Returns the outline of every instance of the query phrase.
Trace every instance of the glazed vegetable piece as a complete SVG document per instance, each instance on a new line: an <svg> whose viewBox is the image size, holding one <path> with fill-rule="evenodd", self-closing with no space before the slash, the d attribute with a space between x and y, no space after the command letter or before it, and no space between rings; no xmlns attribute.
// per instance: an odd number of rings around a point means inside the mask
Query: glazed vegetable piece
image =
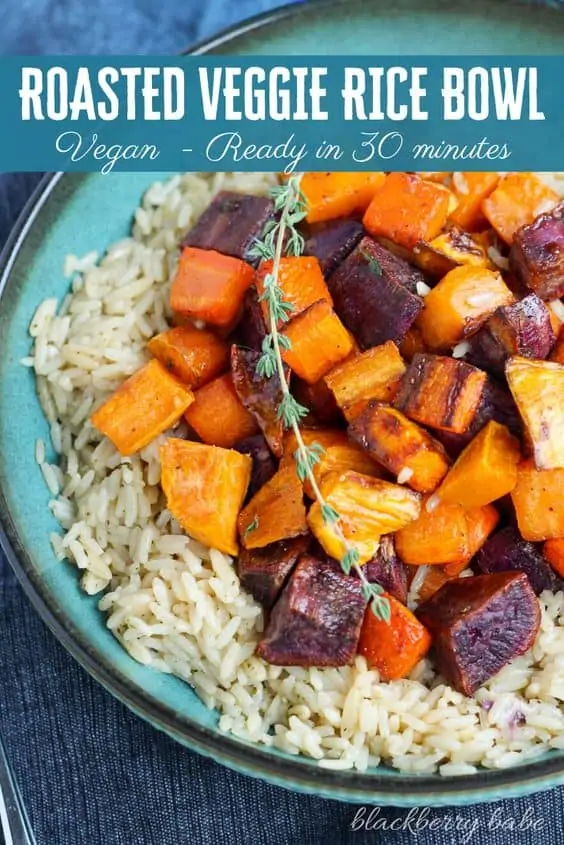
<svg viewBox="0 0 564 845"><path fill-rule="evenodd" d="M306 511L304 506L302 486L293 467L285 467L278 470L274 476L262 487L240 513L238 523L239 533L243 547L247 549L262 548L274 542L291 538L307 533Z"/></svg>
<svg viewBox="0 0 564 845"><path fill-rule="evenodd" d="M474 419L480 405L486 381L486 374L461 360L428 354L415 354L401 382L399 390L394 401L394 406L408 417L423 425L449 432L461 434L466 432Z"/></svg>
<svg viewBox="0 0 564 845"><path fill-rule="evenodd" d="M392 681L409 676L417 664L427 653L431 645L431 637L428 631L407 607L392 596L387 594L391 614L389 622L378 619L369 608L365 614L358 645L358 653L364 656L370 668L378 670L381 682Z"/></svg>
<svg viewBox="0 0 564 845"><path fill-rule="evenodd" d="M315 384L338 363L348 357L354 349L353 340L350 335L326 300L320 300L292 319L284 328L284 334L290 342L290 348L284 351L282 356L284 360L299 377L309 384Z"/></svg>
<svg viewBox="0 0 564 845"><path fill-rule="evenodd" d="M247 492L247 499L252 498L256 492L266 484L275 473L277 469L276 463L265 439L262 434L254 434L239 441L233 445L233 449L243 454L250 455L252 462L252 466L250 483Z"/></svg>
<svg viewBox="0 0 564 845"><path fill-rule="evenodd" d="M519 466L517 484L511 494L520 533L524 539L534 542L564 537L564 469L537 470L532 460L523 460Z"/></svg>
<svg viewBox="0 0 564 845"><path fill-rule="evenodd" d="M482 203L482 209L487 219L500 237L506 243L511 244L516 233L521 227L531 223L539 215L556 205L558 198L557 194L533 173L512 173L503 177L495 189Z"/></svg>
<svg viewBox="0 0 564 845"><path fill-rule="evenodd" d="M278 412L283 395L280 380L277 375L268 379L258 374L257 367L260 357L260 353L233 345L231 349L231 365L233 385L241 402L254 418L264 435L273 454L277 457L281 457L283 450L283 424ZM287 382L289 375L287 371L285 377Z"/></svg>
<svg viewBox="0 0 564 845"><path fill-rule="evenodd" d="M483 201L489 196L496 187L499 181L499 174L490 172L453 172L452 187L458 201L455 209L450 213L449 220L463 229L471 232L486 229L488 222L482 212Z"/></svg>
<svg viewBox="0 0 564 845"><path fill-rule="evenodd" d="M212 250L205 250L186 246L182 251L179 260L178 268L171 287L170 302L172 310L182 315L220 326L230 326L238 315L242 305L245 293L253 281L253 269L243 261Z"/></svg>
<svg viewBox="0 0 564 845"><path fill-rule="evenodd" d="M348 428L349 436L367 451L382 466L397 477L399 483L406 484L418 492L427 493L435 490L447 472L450 463L443 446L423 429L394 408L371 401L363 412L356 416Z"/></svg>
<svg viewBox="0 0 564 845"><path fill-rule="evenodd" d="M421 272L370 238L365 237L328 279L328 285L333 297L335 310L345 325L354 335L361 349L365 350L390 340L400 344L423 306L422 298L417 295L417 285L425 282L425 278Z"/></svg>
<svg viewBox="0 0 564 845"><path fill-rule="evenodd" d="M470 696L483 684L497 673L510 661L526 652L533 644L540 625L540 610L537 600L526 575L522 573L504 572L492 575L483 575L449 581L418 609L416 616L431 633L437 667L448 683L461 693Z"/></svg>
<svg viewBox="0 0 564 845"><path fill-rule="evenodd" d="M306 552L311 538L306 535L277 542L260 549L242 550L236 562L237 571L242 587L250 593L264 608L269 609L274 605L284 585L295 566L299 557Z"/></svg>
<svg viewBox="0 0 564 845"><path fill-rule="evenodd" d="M514 301L514 296L503 280L499 272L477 267L463 266L451 270L424 299L424 307L416 322L421 331L424 343L433 351L445 351L453 347L467 336L475 333L495 310Z"/></svg>
<svg viewBox="0 0 564 845"><path fill-rule="evenodd" d="M458 266L469 266L480 268L493 269L486 250L485 246L467 232L455 226L451 225L448 229L429 242L420 242L414 247L413 258L418 267L431 275L441 278Z"/></svg>
<svg viewBox="0 0 564 845"><path fill-rule="evenodd" d="M350 662L355 654L366 603L362 595L360 581L343 573L338 564L304 554L300 559L270 616L269 621L257 651L259 657L274 665L308 667L343 666Z"/></svg>
<svg viewBox="0 0 564 845"><path fill-rule="evenodd" d="M282 293L282 299L291 305L292 310L288 316L292 317L298 315L314 303L320 300L326 300L331 307L332 299L326 284L318 261L315 257L299 256L289 256L280 258L278 278L278 284ZM269 321L269 309L268 302L260 298L264 296L264 281L272 272L273 261L262 261L256 273L255 281L265 321L268 327ZM278 327L282 326L283 322L279 320Z"/></svg>
<svg viewBox="0 0 564 845"><path fill-rule="evenodd" d="M298 402L308 409L315 424L331 424L340 425L343 421L343 417L332 392L323 378L316 382L309 384L298 378L292 378L292 393Z"/></svg>
<svg viewBox="0 0 564 845"><path fill-rule="evenodd" d="M350 253L363 237L364 229L360 221L350 218L344 217L313 225L308 228L305 234L304 255L313 256L318 259L323 275L327 278Z"/></svg>
<svg viewBox="0 0 564 845"><path fill-rule="evenodd" d="M391 340L382 345L368 350L347 360L333 368L325 377L325 381L348 420L352 419L364 406L367 401L372 399L387 402L391 401L395 395L406 368L397 347Z"/></svg>
<svg viewBox="0 0 564 845"><path fill-rule="evenodd" d="M226 343L214 335L211 331L199 329L193 326L186 325L170 329L154 336L148 343L148 348L151 353L171 374L190 387L197 389L227 370L229 366L229 349Z"/></svg>
<svg viewBox="0 0 564 845"><path fill-rule="evenodd" d="M185 414L185 419L201 440L206 444L230 448L240 441L257 433L258 427L255 419L242 404L234 388L231 374L227 373L194 392L194 401Z"/></svg>
<svg viewBox="0 0 564 845"><path fill-rule="evenodd" d="M244 298L242 316L233 333L233 339L238 345L261 352L263 342L267 332L261 305L256 288L252 285L247 291Z"/></svg>
<svg viewBox="0 0 564 845"><path fill-rule="evenodd" d="M378 188L384 183L385 174L378 172L359 172L355 173L345 172L307 172L301 177L300 188L306 200L307 212L307 223L315 223L362 212L366 210Z"/></svg>
<svg viewBox="0 0 564 845"><path fill-rule="evenodd" d="M393 535L386 535L381 538L379 547L376 553L363 567L363 573L367 581L380 584L384 590L400 602L406 604L408 591L408 570L405 564L400 560L395 551Z"/></svg>
<svg viewBox="0 0 564 845"><path fill-rule="evenodd" d="M506 359L516 354L528 358L545 359L549 354L554 342L554 337L549 308L534 294L530 294L517 302L498 308L475 336L470 341L471 348L467 356L470 362L500 378L504 376Z"/></svg>
<svg viewBox="0 0 564 845"><path fill-rule="evenodd" d="M194 393L176 379L156 360L152 360L123 382L120 386L89 418L95 428L110 439L118 451L125 456L131 455L145 447L160 434L177 423L186 409L194 402Z"/></svg>
<svg viewBox="0 0 564 845"><path fill-rule="evenodd" d="M518 571L526 574L534 591L538 596L544 589L555 591L562 587L552 568L543 557L538 547L532 543L522 539L513 527L509 526L491 536L476 556L475 562L478 569L487 574L509 571Z"/></svg>
<svg viewBox="0 0 564 845"><path fill-rule="evenodd" d="M384 182L375 195L363 218L363 223L368 232L376 237L383 237L411 251L419 241L430 241L439 234L446 221L452 196L450 192L441 185L424 180L415 174L395 172L388 174Z"/></svg>
<svg viewBox="0 0 564 845"><path fill-rule="evenodd" d="M460 505L468 509L482 506L501 498L511 492L517 482L517 469L520 459L520 445L518 440L512 436L508 429L494 421L490 421L484 427L463 451L442 482L436 494L444 503Z"/></svg>
<svg viewBox="0 0 564 845"><path fill-rule="evenodd" d="M382 535L392 533L418 517L420 506L420 497L415 493L400 486L355 472L349 471L341 474L331 473L322 478L320 489L325 502L341 516L340 526L345 538L359 553L359 563L364 564L375 555ZM316 501L309 510L308 523L313 533L327 554L339 561L346 552L342 540L336 535L334 524L325 522L320 502Z"/></svg>
<svg viewBox="0 0 564 845"><path fill-rule="evenodd" d="M543 553L544 557L549 563L557 574L562 578L564 578L564 537L547 540L543 546Z"/></svg>
<svg viewBox="0 0 564 845"><path fill-rule="evenodd" d="M251 471L251 458L233 451L170 437L160 449L161 471L161 484L167 500L167 507L186 532L192 537L205 545L230 555L236 555L238 551L237 534L237 519L248 487Z"/></svg>
<svg viewBox="0 0 564 845"><path fill-rule="evenodd" d="M564 204L560 204L551 214L543 214L516 232L510 254L510 265L519 280L542 299L551 300L564 296Z"/></svg>
<svg viewBox="0 0 564 845"><path fill-rule="evenodd" d="M182 246L196 247L200 249L213 250L251 263L255 260L249 254L256 240L260 238L266 223L274 216L274 203L268 198L227 191L222 191L217 194L191 230L184 238Z"/></svg>
<svg viewBox="0 0 564 845"><path fill-rule="evenodd" d="M509 386L524 423L533 448L535 464L540 469L564 468L564 366L554 362L540 361L532 361L518 355L508 360L506 367L506 375Z"/></svg>

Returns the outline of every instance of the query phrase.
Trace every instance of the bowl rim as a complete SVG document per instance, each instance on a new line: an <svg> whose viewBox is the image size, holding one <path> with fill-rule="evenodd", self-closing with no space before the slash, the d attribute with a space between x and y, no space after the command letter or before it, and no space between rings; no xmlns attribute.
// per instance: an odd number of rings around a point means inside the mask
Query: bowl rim
<svg viewBox="0 0 564 845"><path fill-rule="evenodd" d="M121 674L103 654L99 653L66 617L63 604L45 587L26 550L10 513L0 478L0 544L19 582L35 609L59 641L81 666L109 692L147 722L160 729L187 747L238 771L292 790L353 803L378 803L399 807L461 805L526 795L564 783L564 756L555 754L512 769L480 770L474 775L453 776L392 774L386 776L349 770L332 770L303 764L300 757L274 757L265 746L247 744L177 713ZM44 175L24 206L0 254L0 306L13 281L11 271L36 219L63 177L78 175L58 172ZM273 23L299 15L301 9L335 5L335 0L300 1L256 16L200 43L185 54L202 55L220 46ZM520 6L536 5L532 0L509 0Z"/></svg>

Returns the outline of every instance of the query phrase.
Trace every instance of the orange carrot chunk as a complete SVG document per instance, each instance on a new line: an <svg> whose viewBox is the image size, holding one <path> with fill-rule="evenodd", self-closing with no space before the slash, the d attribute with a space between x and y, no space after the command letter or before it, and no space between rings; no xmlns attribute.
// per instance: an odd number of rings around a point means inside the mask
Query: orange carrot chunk
<svg viewBox="0 0 564 845"><path fill-rule="evenodd" d="M520 458L520 447L519 442L506 427L491 420L466 447L444 479L437 492L439 499L449 504L459 504L466 508L480 507L501 498L511 492L517 482L517 468Z"/></svg>
<svg viewBox="0 0 564 845"><path fill-rule="evenodd" d="M232 451L170 437L160 451L162 471L161 482L167 501L167 507L175 518L189 535L205 545L231 555L238 554L237 531L237 520L250 480L252 462L251 457Z"/></svg>
<svg viewBox="0 0 564 845"><path fill-rule="evenodd" d="M512 490L511 496L516 513L519 530L525 540L536 542L564 537L564 469L556 469L542 470L536 469L532 460L524 460L519 464L517 486Z"/></svg>
<svg viewBox="0 0 564 845"><path fill-rule="evenodd" d="M317 258L305 256L283 257L280 261L278 277L278 285L282 292L282 299L290 304L293 309L289 316L296 316L318 300L326 300L332 307L333 303ZM256 272L255 282L259 296L264 294L264 280L272 271L273 261L263 261ZM261 307L267 326L270 326L268 302L261 300Z"/></svg>
<svg viewBox="0 0 564 845"><path fill-rule="evenodd" d="M398 389L400 380L406 368L397 347L391 340L384 344L370 349L363 353L350 358L333 368L325 377L325 382L332 391L339 406L344 412L347 419L352 419L354 412L351 413L351 408L372 399L387 402L391 401Z"/></svg>
<svg viewBox="0 0 564 845"><path fill-rule="evenodd" d="M482 209L486 217L497 233L506 243L511 244L516 231L525 225L532 223L534 219L542 213L551 209L558 203L558 195L533 173L513 173L504 177L495 189L482 203Z"/></svg>
<svg viewBox="0 0 564 845"><path fill-rule="evenodd" d="M363 218L364 227L374 236L385 238L411 251L419 241L430 241L439 234L447 219L452 194L441 185L423 180L417 174L399 173L389 173L381 187L376 193Z"/></svg>
<svg viewBox="0 0 564 845"><path fill-rule="evenodd" d="M306 511L303 499L302 486L292 465L280 469L255 495L239 514L238 527L242 545L247 549L261 548L275 542L307 533Z"/></svg>
<svg viewBox="0 0 564 845"><path fill-rule="evenodd" d="M484 201L492 192L499 182L499 174L490 172L455 172L453 175L452 186L458 202L456 207L450 214L450 221L466 231L478 231L487 228L488 223L482 211L482 205Z"/></svg>
<svg viewBox="0 0 564 845"><path fill-rule="evenodd" d="M218 252L191 247L185 247L181 252L177 271L171 288L170 303L172 310L186 316L220 326L230 325L237 316L243 303L244 294L252 283L254 274L253 268L245 262L237 258L226 256Z"/></svg>
<svg viewBox="0 0 564 845"><path fill-rule="evenodd" d="M233 385L231 374L225 374L194 392L194 401L185 414L187 422L204 443L229 449L241 440L258 432L258 425L255 419L243 405L238 397Z"/></svg>
<svg viewBox="0 0 564 845"><path fill-rule="evenodd" d="M564 578L564 537L547 540L544 544L543 549L543 554L545 558L559 575Z"/></svg>
<svg viewBox="0 0 564 845"><path fill-rule="evenodd" d="M193 388L199 388L229 368L229 349L226 343L219 339L211 331L198 329L193 326L187 325L171 329L154 336L148 343L149 352L171 373L184 383Z"/></svg>
<svg viewBox="0 0 564 845"><path fill-rule="evenodd" d="M377 190L383 183L385 179L385 174L381 172L348 173L344 172L307 172L302 177L300 187L307 203L307 222L311 223L324 221L365 211Z"/></svg>
<svg viewBox="0 0 564 845"><path fill-rule="evenodd" d="M114 445L122 455L130 455L145 447L160 434L178 422L183 413L194 401L194 395L187 387L178 381L156 360L152 360L126 380L91 417L92 425L111 440Z"/></svg>
<svg viewBox="0 0 564 845"><path fill-rule="evenodd" d="M284 327L284 335L290 340L291 348L283 352L283 359L297 375L309 384L313 384L323 377L333 366L346 358L353 351L354 345L350 334L332 309L330 303L325 300L319 300L293 319Z"/></svg>
<svg viewBox="0 0 564 845"><path fill-rule="evenodd" d="M427 653L431 645L432 639L428 631L410 610L390 595L384 594L389 603L391 615L389 622L378 619L369 607L365 613L358 646L358 653L364 656L370 668L378 670L381 681L391 681L407 677L413 670L417 664Z"/></svg>

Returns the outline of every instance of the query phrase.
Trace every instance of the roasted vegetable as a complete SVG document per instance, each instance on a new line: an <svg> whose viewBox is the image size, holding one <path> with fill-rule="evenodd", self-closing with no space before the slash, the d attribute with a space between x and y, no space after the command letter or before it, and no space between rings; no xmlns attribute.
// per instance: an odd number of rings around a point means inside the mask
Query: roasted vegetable
<svg viewBox="0 0 564 845"><path fill-rule="evenodd" d="M414 596L414 586L413 582L417 574L418 580L417 587L415 593L415 607L426 601L444 585L449 581L459 577L459 574L469 565L465 562L457 564L451 564L448 566L406 566L409 572L408 576L409 580L411 595ZM448 573L452 570L452 574Z"/></svg>
<svg viewBox="0 0 564 845"><path fill-rule="evenodd" d="M418 282L423 283L425 278L420 272L370 238L364 238L328 279L328 286L333 297L335 310L349 330L353 333L362 350L385 343L388 339L400 344L423 306L423 301L416 291Z"/></svg>
<svg viewBox="0 0 564 845"><path fill-rule="evenodd" d="M247 499L252 498L257 491L266 484L275 473L277 468L276 463L265 439L262 434L256 434L241 440L233 445L233 449L243 454L249 455L252 460L251 478L247 493Z"/></svg>
<svg viewBox="0 0 564 845"><path fill-rule="evenodd" d="M370 401L365 409L353 420L348 429L349 435L386 469L398 477L398 483L405 483L418 492L425 493L433 491L448 471L449 461L443 446L415 423L410 420L397 410L385 405Z"/></svg>
<svg viewBox="0 0 564 845"><path fill-rule="evenodd" d="M503 177L493 192L482 202L482 209L486 217L497 233L506 243L511 244L516 233L521 227L531 223L541 213L555 206L558 200L557 194L548 187L542 180L532 173L511 173Z"/></svg>
<svg viewBox="0 0 564 845"><path fill-rule="evenodd" d="M178 422L183 413L194 401L194 393L178 381L156 360L152 360L126 380L92 415L90 419L93 426L110 439L114 445L122 455L131 455L146 446L160 434Z"/></svg>
<svg viewBox="0 0 564 845"><path fill-rule="evenodd" d="M273 609L265 632L257 650L257 655L273 665L310 667L345 666L355 655L366 602L362 595L360 580L344 574L338 564L303 554Z"/></svg>
<svg viewBox="0 0 564 845"><path fill-rule="evenodd" d="M490 172L453 172L452 186L458 201L456 207L450 214L449 219L453 223L468 231L479 231L487 227L487 222L482 211L482 202L492 193L499 181L499 174Z"/></svg>
<svg viewBox="0 0 564 845"><path fill-rule="evenodd" d="M520 445L518 440L512 436L508 429L494 421L489 421L463 451L444 479L436 494L444 503L460 505L468 509L482 506L501 498L511 492L517 482L517 468L520 458Z"/></svg>
<svg viewBox="0 0 564 845"><path fill-rule="evenodd" d="M257 369L260 353L233 345L231 349L231 364L233 385L241 402L257 422L265 437L271 450L276 457L281 457L283 450L283 424L278 412L279 407L283 397L280 381L277 375L268 379L258 374ZM288 381L288 373L285 374L286 381Z"/></svg>
<svg viewBox="0 0 564 845"><path fill-rule="evenodd" d="M289 466L280 469L256 494L240 513L238 523L241 544L247 549L261 548L274 542L291 538L307 533L306 512L304 504L302 487L293 467Z"/></svg>
<svg viewBox="0 0 564 845"><path fill-rule="evenodd" d="M406 604L408 592L408 570L406 566L397 556L392 535L385 535L381 539L378 551L363 567L363 574L367 581L380 584L384 590L400 602Z"/></svg>
<svg viewBox="0 0 564 845"><path fill-rule="evenodd" d="M386 238L412 251L419 241L429 241L438 235L445 223L448 215L451 197L450 192L441 185L425 181L415 174L394 172L389 174L381 187L376 193L363 218L364 227L374 236Z"/></svg>
<svg viewBox="0 0 564 845"><path fill-rule="evenodd" d="M377 190L383 184L386 174L378 172L306 172L301 179L300 188L305 198L307 206L307 223L314 223L365 211Z"/></svg>
<svg viewBox="0 0 564 845"><path fill-rule="evenodd" d="M406 368L395 344L390 341L381 346L370 349L349 359L333 368L325 377L325 381L332 392L339 406L350 421L369 399L390 402L397 392L400 380Z"/></svg>
<svg viewBox="0 0 564 845"><path fill-rule="evenodd" d="M459 360L446 357L424 354L416 354L402 379L398 393L394 401L394 406L416 422L441 430L460 434L465 433L473 421L480 406L487 375L474 367Z"/></svg>
<svg viewBox="0 0 564 845"><path fill-rule="evenodd" d="M306 535L277 542L263 548L250 550L243 549L236 562L237 571L242 587L267 609L272 607L290 574L294 568L299 557L306 552L311 538Z"/></svg>
<svg viewBox="0 0 564 845"><path fill-rule="evenodd" d="M211 203L203 213L194 227L184 238L182 245L201 249L212 250L253 263L254 259L249 254L256 240L261 236L266 223L274 216L274 206L272 200L264 197L240 194L228 191L222 191L214 197Z"/></svg>
<svg viewBox="0 0 564 845"><path fill-rule="evenodd" d="M332 392L323 378L313 384L309 384L297 378L292 378L292 393L298 402L310 411L311 418L303 421L307 423L313 418L313 424L325 424L332 423L338 425L343 422L343 417Z"/></svg>
<svg viewBox="0 0 564 845"><path fill-rule="evenodd" d="M268 332L265 323L261 306L256 288L252 285L246 292L243 303L243 310L241 318L235 329L233 336L234 342L241 346L258 351L261 351L264 338Z"/></svg>
<svg viewBox="0 0 564 845"><path fill-rule="evenodd" d="M152 355L173 375L188 386L197 389L227 370L229 365L229 347L210 331L198 329L188 325L170 329L155 336L148 342L148 348Z"/></svg>
<svg viewBox="0 0 564 845"><path fill-rule="evenodd" d="M543 553L544 557L549 563L560 578L564 578L564 537L560 538L550 539L545 542L543 546Z"/></svg>
<svg viewBox="0 0 564 845"><path fill-rule="evenodd" d="M424 353L429 351L424 343L420 329L414 324L409 329L399 347L399 351L403 359L410 362L417 353Z"/></svg>
<svg viewBox="0 0 564 845"><path fill-rule="evenodd" d="M259 430L256 420L242 404L233 385L232 375L228 373L212 381L194 393L194 401L185 413L185 418L193 430L204 443L229 449L242 440L255 434Z"/></svg>
<svg viewBox="0 0 564 845"><path fill-rule="evenodd" d="M330 473L322 479L320 487L324 499L340 516L340 527L345 538L359 553L361 565L370 560L376 553L381 535L392 533L416 518L420 509L420 500L417 494L400 486L350 471L342 474ZM308 513L308 523L313 533L327 554L339 561L346 551L342 541L336 533L334 524L325 521L320 503L316 500Z"/></svg>
<svg viewBox="0 0 564 845"><path fill-rule="evenodd" d="M564 468L564 366L554 362L540 361L532 361L516 355L506 363L506 375L509 386L525 425L529 437L533 447L535 464L540 469Z"/></svg>
<svg viewBox="0 0 564 845"><path fill-rule="evenodd" d="M552 351L550 356L550 360L560 364L564 364L564 323L560 328L557 340L555 345Z"/></svg>
<svg viewBox="0 0 564 845"><path fill-rule="evenodd" d="M289 322L284 329L284 335L289 339L291 347L283 352L283 359L299 377L311 385L318 381L338 363L348 357L354 348L353 341L349 333L343 325L327 300L319 300Z"/></svg>
<svg viewBox="0 0 564 845"><path fill-rule="evenodd" d="M539 549L533 543L523 540L512 526L508 526L490 537L474 559L478 569L487 574L509 571L518 571L526 574L533 589L538 596L543 590L558 590L562 586L551 567L543 557Z"/></svg>
<svg viewBox="0 0 564 845"><path fill-rule="evenodd" d="M238 551L237 536L237 518L247 490L251 471L251 458L237 452L187 441L176 438L169 438L160 450L162 472L161 484L166 497L168 508L175 518L189 535L205 545L231 555L236 555Z"/></svg>
<svg viewBox="0 0 564 845"><path fill-rule="evenodd" d="M378 670L381 681L391 681L409 676L417 664L427 653L431 645L431 637L428 631L407 607L390 595L386 597L389 603L391 615L389 622L378 619L369 608L365 614L358 645L358 653L364 656L369 667Z"/></svg>
<svg viewBox="0 0 564 845"><path fill-rule="evenodd" d="M359 221L348 217L344 217L312 225L307 230L303 254L317 258L324 276L328 277L350 253L362 238L364 234L363 226Z"/></svg>
<svg viewBox="0 0 564 845"><path fill-rule="evenodd" d="M531 460L523 460L519 466L517 484L511 495L517 518L519 530L523 538L534 542L564 537L564 469L537 470Z"/></svg>
<svg viewBox="0 0 564 845"><path fill-rule="evenodd" d="M487 269L494 269L488 256L485 246L467 232L463 231L456 226L452 226L428 243L424 242L417 244L413 251L413 259L417 266L432 276L442 278L458 266L466 266Z"/></svg>
<svg viewBox="0 0 564 845"><path fill-rule="evenodd" d="M324 279L318 260L314 257L296 256L281 257L278 276L278 284L282 293L282 299L292 307L289 317L294 317L319 300L326 300L331 307L332 299ZM264 295L264 281L272 273L273 261L264 261L259 266L255 280L259 298ZM261 305L266 325L269 327L269 308L267 300L261 299ZM284 324L280 320L279 329Z"/></svg>
<svg viewBox="0 0 564 845"><path fill-rule="evenodd" d="M510 254L510 265L519 280L542 299L551 300L564 296L564 204L560 204L551 214L543 214L516 232Z"/></svg>
<svg viewBox="0 0 564 845"><path fill-rule="evenodd" d="M533 645L540 623L540 607L526 575L522 573L503 572L493 575L483 575L449 581L418 609L416 616L429 630L432 636L435 659L439 671L450 685L465 695L472 696L478 688L499 671L511 660L524 653Z"/></svg>

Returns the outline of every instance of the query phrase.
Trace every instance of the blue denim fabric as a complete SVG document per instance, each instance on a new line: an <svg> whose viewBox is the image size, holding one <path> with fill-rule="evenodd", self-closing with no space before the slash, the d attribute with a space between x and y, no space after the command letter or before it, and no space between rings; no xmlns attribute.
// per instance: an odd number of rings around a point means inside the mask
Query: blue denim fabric
<svg viewBox="0 0 564 845"><path fill-rule="evenodd" d="M456 843L499 845L564 845L562 789L521 801L457 810L447 809L409 816L406 811L387 809L372 817L373 830L361 830L356 807L299 795L246 778L188 752L129 713L75 664L33 611L0 552L0 725L40 845L308 845L384 843L403 845L450 845ZM249 15L274 7L277 0L183 0L88 0L0 0L0 53L170 53ZM0 175L0 247L39 176L33 175ZM455 825L458 817L458 833L445 830L447 818ZM434 832L427 827L431 819L440 820L440 830ZM393 832L382 830L382 819L393 825Z"/></svg>

